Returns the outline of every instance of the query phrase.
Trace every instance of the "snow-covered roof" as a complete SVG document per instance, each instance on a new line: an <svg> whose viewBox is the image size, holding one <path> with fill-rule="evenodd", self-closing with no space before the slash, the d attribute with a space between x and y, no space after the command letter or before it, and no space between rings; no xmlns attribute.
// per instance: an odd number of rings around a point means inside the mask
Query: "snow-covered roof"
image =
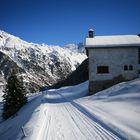
<svg viewBox="0 0 140 140"><path fill-rule="evenodd" d="M86 48L91 48L106 47L104 48L113 47L125 47L129 46L127 47L136 46L136 47L139 46L140 48L140 37L136 35L117 35L115 36L96 36L93 38L86 38L85 45Z"/></svg>

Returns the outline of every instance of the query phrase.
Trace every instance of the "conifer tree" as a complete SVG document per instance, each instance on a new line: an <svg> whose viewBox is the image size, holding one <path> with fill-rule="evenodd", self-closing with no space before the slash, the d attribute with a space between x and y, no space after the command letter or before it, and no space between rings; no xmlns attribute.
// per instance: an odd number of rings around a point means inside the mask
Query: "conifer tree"
<svg viewBox="0 0 140 140"><path fill-rule="evenodd" d="M26 91L23 85L23 81L17 77L17 70L15 69L14 68L10 76L7 81L7 84L5 90L5 94L3 95L4 101L3 114L3 118L6 119L10 117L15 114L16 114L17 111L26 103L27 103Z"/></svg>

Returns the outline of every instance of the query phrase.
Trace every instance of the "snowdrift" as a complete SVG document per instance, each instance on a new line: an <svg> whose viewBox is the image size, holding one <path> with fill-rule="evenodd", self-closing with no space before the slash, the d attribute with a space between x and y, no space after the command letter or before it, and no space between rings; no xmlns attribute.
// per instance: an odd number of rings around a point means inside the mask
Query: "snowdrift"
<svg viewBox="0 0 140 140"><path fill-rule="evenodd" d="M87 94L88 86L88 82L86 82L76 86L66 87L59 89L54 89L42 92L40 95L32 100L18 112L18 116L16 116L0 124L0 139L4 140L8 139L12 139L43 140L53 140L57 139L64 140L83 140L90 139L88 140L99 139L103 139L105 140L110 139L120 140L124 139L131 140L136 140L140 139L139 132L140 134L140 118L139 120L140 112L140 79L138 79L128 82L123 82L103 91L99 92L95 95L83 97Z"/></svg>

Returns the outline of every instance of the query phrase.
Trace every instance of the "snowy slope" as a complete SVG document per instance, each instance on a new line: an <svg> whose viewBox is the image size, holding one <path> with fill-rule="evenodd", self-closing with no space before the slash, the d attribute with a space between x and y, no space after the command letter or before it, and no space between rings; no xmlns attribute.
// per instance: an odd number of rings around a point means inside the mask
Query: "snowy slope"
<svg viewBox="0 0 140 140"><path fill-rule="evenodd" d="M0 123L2 119L2 110L3 110L3 103L2 100L4 99L2 98L3 94L5 93L3 92L3 87L1 87L1 85L0 85ZM1 83L0 83L1 84Z"/></svg>
<svg viewBox="0 0 140 140"><path fill-rule="evenodd" d="M140 117L139 119L140 113L140 79L136 79L136 80L128 82L121 83L114 86L106 90L100 92L92 96L89 96L78 99L77 98L81 97L87 94L88 86L88 82L83 83L79 85L71 87L66 87L56 90L50 90L45 92L41 95L30 102L20 110L17 116L6 121L0 124L0 139L4 140L9 139L13 140L14 139L39 140L54 140L58 139L63 140L95 140L93 139L102 140L140 140Z"/></svg>
<svg viewBox="0 0 140 140"><path fill-rule="evenodd" d="M86 57L87 56L83 53L76 52L71 50L67 48L63 48L58 46L51 46L43 44L42 45L33 43L29 43L20 39L20 38L14 36L7 33L3 31L0 31L0 65L2 65L1 69L0 70L0 74L4 73L6 79L9 74L10 74L10 70L15 66L21 68L20 73L23 78L24 78L24 82L26 83L26 87L29 87L30 91L33 89L41 87L41 86L50 85L54 83L67 77L72 71L76 69L76 68ZM8 65L10 64L11 66Z"/></svg>
<svg viewBox="0 0 140 140"><path fill-rule="evenodd" d="M6 83L3 76L0 76L0 121L0 123L2 119L2 115L1 114L2 114L3 106L3 97L2 97L4 93L4 88Z"/></svg>

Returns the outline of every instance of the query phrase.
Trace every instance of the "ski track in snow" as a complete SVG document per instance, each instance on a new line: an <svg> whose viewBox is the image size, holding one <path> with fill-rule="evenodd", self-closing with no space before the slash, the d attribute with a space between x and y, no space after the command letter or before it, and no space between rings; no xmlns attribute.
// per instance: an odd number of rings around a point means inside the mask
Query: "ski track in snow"
<svg viewBox="0 0 140 140"><path fill-rule="evenodd" d="M65 87L58 89L53 89L46 91L40 93L40 95L33 99L30 97L31 101L27 104L18 112L18 116L11 118L4 122L0 124L0 140L63 140L140 140L139 132L140 134L140 121L139 117L140 103L139 101L140 97L140 79L137 79L131 82L124 82L114 86L110 88L100 92L92 96L88 96L83 98L79 98L85 96L88 92L88 82L83 83L79 85L69 87Z"/></svg>
<svg viewBox="0 0 140 140"><path fill-rule="evenodd" d="M46 105L46 111L45 113L46 117L46 121L43 127L44 128L40 130L41 132L40 137L39 135L38 140L65 140L71 138L69 139L76 140L84 140L88 139L107 140L111 139L112 140L120 140L126 139L118 133L114 131L114 130L110 128L98 119L97 118L94 114L92 114L82 106L75 102L66 98L62 95L60 93L56 92L57 96L59 95L61 99L62 99L64 103L51 103ZM47 99L47 97L50 97L49 92L47 96L46 95L46 102L51 101ZM64 131L67 130L68 132Z"/></svg>

